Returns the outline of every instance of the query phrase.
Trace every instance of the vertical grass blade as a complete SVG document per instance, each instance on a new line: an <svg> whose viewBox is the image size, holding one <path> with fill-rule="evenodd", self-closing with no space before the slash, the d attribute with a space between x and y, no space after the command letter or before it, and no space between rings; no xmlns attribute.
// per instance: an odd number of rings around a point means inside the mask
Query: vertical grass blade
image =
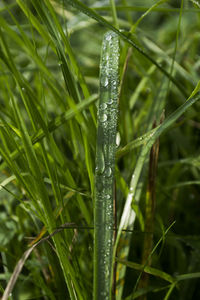
<svg viewBox="0 0 200 300"><path fill-rule="evenodd" d="M104 37L102 48L100 70L100 98L98 114L98 124L97 139L96 158L95 181L95 198L94 221L94 299L110 299L112 264L113 242L113 201L114 193L113 189L115 162L116 138L118 107L118 79L119 57L119 40L117 35L112 32L107 32Z"/></svg>

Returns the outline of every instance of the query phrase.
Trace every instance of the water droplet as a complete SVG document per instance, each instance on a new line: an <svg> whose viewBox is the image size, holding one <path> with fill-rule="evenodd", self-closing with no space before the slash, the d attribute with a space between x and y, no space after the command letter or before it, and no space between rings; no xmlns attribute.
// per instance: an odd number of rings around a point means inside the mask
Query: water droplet
<svg viewBox="0 0 200 300"><path fill-rule="evenodd" d="M100 109L104 110L105 109L107 108L107 104L105 103L104 103L100 105Z"/></svg>
<svg viewBox="0 0 200 300"><path fill-rule="evenodd" d="M58 64L60 66L63 64L62 61L59 61Z"/></svg>
<svg viewBox="0 0 200 300"><path fill-rule="evenodd" d="M105 175L106 177L110 177L112 174L112 169L109 167L105 169Z"/></svg>
<svg viewBox="0 0 200 300"><path fill-rule="evenodd" d="M106 296L106 292L102 291L101 292L101 296L104 297Z"/></svg>
<svg viewBox="0 0 200 300"><path fill-rule="evenodd" d="M98 163L95 169L97 175L98 174L102 174L104 171L105 167L105 163L103 151L99 151L97 154L97 159Z"/></svg>
<svg viewBox="0 0 200 300"><path fill-rule="evenodd" d="M117 132L116 139L116 146L119 146L120 144L121 139L120 134L121 133Z"/></svg>
<svg viewBox="0 0 200 300"><path fill-rule="evenodd" d="M130 191L132 194L133 190L133 187L130 187Z"/></svg>
<svg viewBox="0 0 200 300"><path fill-rule="evenodd" d="M153 137L154 133L153 131L149 136L149 138Z"/></svg>
<svg viewBox="0 0 200 300"><path fill-rule="evenodd" d="M108 86L108 82L109 82L107 77L103 78L102 79L102 84L105 88L106 87Z"/></svg>
<svg viewBox="0 0 200 300"><path fill-rule="evenodd" d="M107 102L108 104L112 104L113 103L113 99L111 98L109 98Z"/></svg>
<svg viewBox="0 0 200 300"><path fill-rule="evenodd" d="M108 200L112 197L108 194L106 196L107 201Z"/></svg>
<svg viewBox="0 0 200 300"><path fill-rule="evenodd" d="M22 87L22 91L25 91L25 89L26 88Z"/></svg>
<svg viewBox="0 0 200 300"><path fill-rule="evenodd" d="M104 114L100 116L100 122L105 122L107 120L107 116L108 115Z"/></svg>
<svg viewBox="0 0 200 300"><path fill-rule="evenodd" d="M106 38L107 41L110 41L112 37L110 33Z"/></svg>

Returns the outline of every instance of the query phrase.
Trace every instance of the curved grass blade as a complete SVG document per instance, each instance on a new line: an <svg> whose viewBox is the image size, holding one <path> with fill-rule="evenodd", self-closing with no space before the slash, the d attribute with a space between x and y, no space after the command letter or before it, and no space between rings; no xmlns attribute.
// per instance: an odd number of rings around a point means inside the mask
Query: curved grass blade
<svg viewBox="0 0 200 300"><path fill-rule="evenodd" d="M155 128L147 132L141 136L130 142L122 148L118 150L116 154L117 158L119 158L127 154L134 149L142 145L147 145L150 140L154 139L155 142L155 138L154 133L158 137L174 123L181 115L185 113L185 111L197 101L200 100L200 94L199 92L194 96L196 97L189 97L187 101L183 104L175 111L165 119L163 123Z"/></svg>
<svg viewBox="0 0 200 300"><path fill-rule="evenodd" d="M117 5L116 8L117 11L122 12L131 11L140 12L144 12L148 10L150 8L146 6L122 5ZM180 12L180 8L162 7L155 7L151 10L155 12L170 13L178 13ZM93 9L96 11L110 11L112 8L109 6L95 6ZM191 8L184 8L183 11L185 13L198 13L200 10L200 9L196 8L193 8L189 7Z"/></svg>
<svg viewBox="0 0 200 300"><path fill-rule="evenodd" d="M176 280L179 281L185 280L192 279L200 278L200 272L197 272L193 273L183 274L176 276Z"/></svg>
<svg viewBox="0 0 200 300"><path fill-rule="evenodd" d="M118 76L119 54L119 40L117 35L113 32L107 32L104 37L101 56L100 75L100 100L98 114L98 122L97 141L96 158L95 181L95 198L94 221L94 300L106 299L110 299L111 285L113 242L113 223L114 219L113 212L113 205L114 191L113 187L114 179L115 162L116 140L116 134L118 107Z"/></svg>
<svg viewBox="0 0 200 300"><path fill-rule="evenodd" d="M141 264L136 263L127 261L120 259L116 258L116 261L127 266L127 267L132 268L136 270L144 272L148 274L153 275L157 277L161 278L171 283L175 282L177 280L169 274L167 274L167 273L152 267L146 266L145 267Z"/></svg>
<svg viewBox="0 0 200 300"><path fill-rule="evenodd" d="M113 31L126 42L128 43L134 48L141 54L155 65L163 74L169 78L186 98L188 98L188 94L180 83L172 76L156 61L142 49L137 45L133 42L129 35L127 35L124 33L120 31L93 10L81 2L77 0L66 0L63 4L67 3L74 7L83 13L94 19L101 24L109 29Z"/></svg>
<svg viewBox="0 0 200 300"><path fill-rule="evenodd" d="M135 32L136 29L142 20L152 11L161 4L165 3L168 0L161 0L157 2L147 9L142 15L133 25L130 31L130 32L134 33L132 32Z"/></svg>

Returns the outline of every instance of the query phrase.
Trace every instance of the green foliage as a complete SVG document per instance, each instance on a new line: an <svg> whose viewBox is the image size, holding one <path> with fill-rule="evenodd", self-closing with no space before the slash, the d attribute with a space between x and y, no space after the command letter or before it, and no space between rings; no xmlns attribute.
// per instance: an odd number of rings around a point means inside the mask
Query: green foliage
<svg viewBox="0 0 200 300"><path fill-rule="evenodd" d="M22 300L35 299L97 299L95 289L99 284L99 291L109 299L173 299L199 299L200 261L199 222L199 188L200 180L199 131L200 127L199 110L199 65L199 1L144 0L91 1L67 0L11 0L0 2L0 250L1 271L0 276L0 291L4 299ZM158 166L153 179L155 207L155 214L151 216L153 232L145 232L147 218L145 204L148 197L151 180L148 174L152 159L152 146L159 141ZM101 52L103 37L108 29L116 42L114 46ZM118 125L109 123L117 118L116 106L112 114L108 108L110 99L116 99L119 93ZM149 258L142 262L143 243L147 235L151 235L152 247L148 246ZM109 270L105 276L108 280L107 284L102 284L98 271L102 260L107 255L104 271ZM110 183L104 175L105 167L115 175ZM109 79L108 90L105 85L104 67L108 67ZM116 202L115 209L108 210L114 198ZM119 70L116 62L118 50L120 54ZM115 136L117 132L117 148L115 153ZM115 79L119 79L118 85L113 85ZM114 245L108 242L114 237ZM100 55L102 68L100 72ZM95 164L98 168L95 175ZM107 60L109 65L103 66Z"/></svg>

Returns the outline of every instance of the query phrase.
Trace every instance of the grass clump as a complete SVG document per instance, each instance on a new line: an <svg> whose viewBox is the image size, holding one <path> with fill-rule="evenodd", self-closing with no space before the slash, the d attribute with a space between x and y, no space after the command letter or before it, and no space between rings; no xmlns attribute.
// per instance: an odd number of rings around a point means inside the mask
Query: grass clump
<svg viewBox="0 0 200 300"><path fill-rule="evenodd" d="M0 2L0 124L0 236L1 266L0 289L3 299L84 299L196 299L200 296L198 287L200 274L198 206L199 182L199 83L198 31L199 21L199 6L197 1L157 1L145 0L132 2L127 0L117 1L102 1L55 0L33 1L18 0Z"/></svg>

